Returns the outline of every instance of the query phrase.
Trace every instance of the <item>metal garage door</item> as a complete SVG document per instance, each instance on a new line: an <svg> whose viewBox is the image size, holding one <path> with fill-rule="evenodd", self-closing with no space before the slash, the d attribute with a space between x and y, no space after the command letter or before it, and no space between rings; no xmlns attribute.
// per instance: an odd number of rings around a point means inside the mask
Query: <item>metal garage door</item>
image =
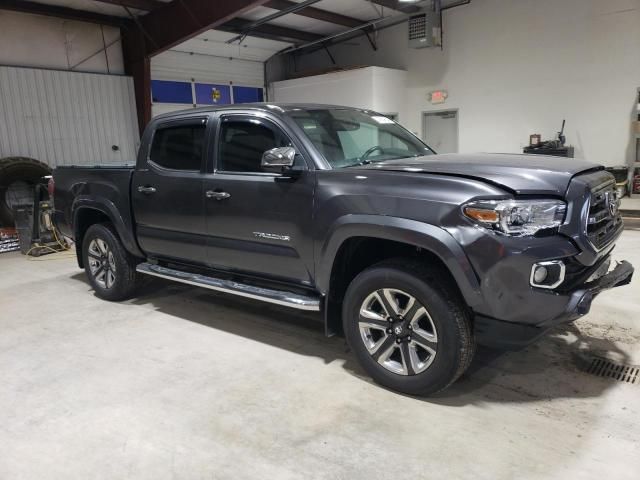
<svg viewBox="0 0 640 480"><path fill-rule="evenodd" d="M152 116L172 111L208 105L223 105L236 103L259 102L264 100L264 63L248 60L174 51L167 51L153 58L151 64L152 88Z"/></svg>
<svg viewBox="0 0 640 480"><path fill-rule="evenodd" d="M29 157L46 163L52 167L59 165L118 164L134 162L139 138L132 78L122 76L0 66L0 157Z"/></svg>

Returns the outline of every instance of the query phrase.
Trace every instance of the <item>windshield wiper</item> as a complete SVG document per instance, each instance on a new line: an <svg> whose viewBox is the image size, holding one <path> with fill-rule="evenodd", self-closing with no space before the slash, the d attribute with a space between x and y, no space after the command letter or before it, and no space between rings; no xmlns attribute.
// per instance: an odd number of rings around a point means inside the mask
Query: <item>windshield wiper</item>
<svg viewBox="0 0 640 480"><path fill-rule="evenodd" d="M371 161L366 159L353 164L347 165L341 168L348 168L352 167L368 165L374 162Z"/></svg>
<svg viewBox="0 0 640 480"><path fill-rule="evenodd" d="M415 154L392 157L374 161L367 159L360 160L359 162L341 167L344 168L348 168L352 167L369 165L369 164L392 160L396 160L406 158L414 158L424 156L424 153L417 153Z"/></svg>

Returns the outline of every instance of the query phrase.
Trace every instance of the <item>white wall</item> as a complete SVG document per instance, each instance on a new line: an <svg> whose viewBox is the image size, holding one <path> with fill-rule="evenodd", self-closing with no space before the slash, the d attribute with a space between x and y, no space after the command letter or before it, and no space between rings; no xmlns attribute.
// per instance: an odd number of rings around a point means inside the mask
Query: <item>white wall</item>
<svg viewBox="0 0 640 480"><path fill-rule="evenodd" d="M29 14L0 10L0 65L26 66L67 70L98 51L104 46L100 25ZM104 51L100 52L75 68L76 71L119 74L124 73L121 43L118 41L107 49L108 67ZM106 45L120 38L119 28L103 26Z"/></svg>
<svg viewBox="0 0 640 480"><path fill-rule="evenodd" d="M404 106L402 93L407 83L407 72L403 70L391 69L387 68L373 67L373 83L374 101L372 109L382 113L395 113L399 115L399 121Z"/></svg>
<svg viewBox="0 0 640 480"><path fill-rule="evenodd" d="M346 71L275 82L269 85L269 97L273 102L290 103L312 103L335 104L363 108L368 108L373 99L373 83L369 72L365 69L356 69Z"/></svg>
<svg viewBox="0 0 640 480"><path fill-rule="evenodd" d="M367 64L406 69L408 74L404 106L399 119L414 132L421 132L422 111L459 108L460 152L487 151L520 152L532 133L541 133L544 139L553 138L564 117L567 121L565 133L577 156L609 165L620 165L632 160L635 150L630 123L635 106L635 93L640 84L640 0L472 0L471 4L444 11L444 48L414 50L407 47L405 24L382 31L378 37L379 50L375 53L364 38L331 48L332 54L341 66ZM300 70L329 67L326 52L318 52L297 59ZM448 89L449 97L445 104L433 106L427 101L427 92L437 88Z"/></svg>
<svg viewBox="0 0 640 480"><path fill-rule="evenodd" d="M406 86L406 72L399 70L377 67L367 67L276 82L269 86L271 101L289 103L313 103L342 105L368 109L384 113L399 113L404 107L404 93Z"/></svg>

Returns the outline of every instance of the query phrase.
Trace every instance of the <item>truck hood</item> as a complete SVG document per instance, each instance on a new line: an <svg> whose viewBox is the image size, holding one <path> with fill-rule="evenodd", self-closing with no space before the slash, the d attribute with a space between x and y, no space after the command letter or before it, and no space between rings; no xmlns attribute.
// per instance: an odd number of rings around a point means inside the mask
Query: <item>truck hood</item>
<svg viewBox="0 0 640 480"><path fill-rule="evenodd" d="M460 176L475 179L503 187L517 194L550 194L564 196L572 177L585 171L603 169L600 165L581 160L569 158L538 155L510 154L441 154L385 161L368 165L362 168L374 170L396 171Z"/></svg>

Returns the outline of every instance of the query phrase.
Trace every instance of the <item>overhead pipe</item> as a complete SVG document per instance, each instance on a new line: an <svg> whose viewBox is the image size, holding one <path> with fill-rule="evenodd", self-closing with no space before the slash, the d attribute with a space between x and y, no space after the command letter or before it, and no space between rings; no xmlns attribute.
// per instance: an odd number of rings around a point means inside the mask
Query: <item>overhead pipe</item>
<svg viewBox="0 0 640 480"><path fill-rule="evenodd" d="M243 29L242 33L230 39L225 43L230 44L238 40L242 41L252 30L270 21L301 10L321 1L319 0L306 0L267 16L249 24Z"/></svg>
<svg viewBox="0 0 640 480"><path fill-rule="evenodd" d="M442 0L433 0L433 5L434 13L438 16L439 20L439 43L441 51L443 50L443 27L442 29L443 19L441 1Z"/></svg>
<svg viewBox="0 0 640 480"><path fill-rule="evenodd" d="M280 55L307 48L316 45L321 44L339 37L363 30L369 27L377 25L387 20L394 19L398 20L396 24L407 20L412 15L406 14L400 14L400 15L385 17L370 21L344 31L336 33L308 43L298 46L289 47L277 53Z"/></svg>

